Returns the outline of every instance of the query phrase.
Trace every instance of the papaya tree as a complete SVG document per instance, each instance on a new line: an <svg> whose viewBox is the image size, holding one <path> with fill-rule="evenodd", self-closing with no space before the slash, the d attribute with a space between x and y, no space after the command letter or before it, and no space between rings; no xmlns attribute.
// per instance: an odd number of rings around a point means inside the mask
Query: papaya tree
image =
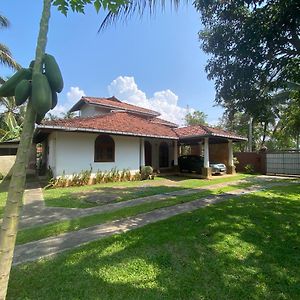
<svg viewBox="0 0 300 300"><path fill-rule="evenodd" d="M33 97L29 96L20 142L12 175L11 180L9 185L7 201L4 211L3 220L0 235L0 299L2 300L6 298L7 289L10 271L12 263L18 225L26 177L26 167L28 163L30 149L31 147L34 128L37 116L42 117L51 106L43 104L38 100L45 99L45 95L50 94L46 87L45 90L36 91L37 95L35 97L38 104L34 106ZM50 16L51 9L51 5L57 6L60 11L66 15L70 7L74 11L83 13L85 5L92 3L95 7L97 11L101 8L106 8L113 13L121 5L125 5L125 0L54 0L43 0L43 8L41 17L38 37L34 62L31 66L32 86L32 94L36 88L34 86L35 77L40 79L36 82L45 86L43 82L44 78L42 72L42 65L45 54ZM18 83L12 75L13 81L10 81L10 85ZM27 80L27 75L21 79ZM6 91L4 85L4 91L8 92L6 84ZM37 108L43 111L36 111Z"/></svg>
<svg viewBox="0 0 300 300"><path fill-rule="evenodd" d="M158 1L154 0L135 0L131 1L125 0L43 0L43 6L36 49L35 58L28 69L18 71L23 74L16 74L18 80L13 76L14 79L7 84L5 82L0 88L0 98L1 96L1 89L8 95L13 91L16 97L18 85L23 97L17 97L23 103L25 97L28 98L22 132L15 162L9 186L7 200L4 212L2 225L0 233L0 300L4 300L6 297L10 271L12 263L15 244L26 178L26 168L28 163L34 130L35 122L39 123L50 108L53 108L57 99L52 95L50 102L50 89L53 95L53 83L47 75L47 65L45 61L46 55L47 38L51 8L52 5L57 7L59 11L66 15L70 9L75 12L84 13L86 5L90 4L94 6L97 12L101 9L108 10L107 16L101 24L101 28L121 17L126 17L135 12L142 15L148 7L151 15L155 6L159 3L163 8L165 0ZM62 87L62 78L58 78L58 83L56 87L55 93L61 91ZM169 2L178 5L179 0L174 0ZM23 82L23 86L20 87L21 82Z"/></svg>

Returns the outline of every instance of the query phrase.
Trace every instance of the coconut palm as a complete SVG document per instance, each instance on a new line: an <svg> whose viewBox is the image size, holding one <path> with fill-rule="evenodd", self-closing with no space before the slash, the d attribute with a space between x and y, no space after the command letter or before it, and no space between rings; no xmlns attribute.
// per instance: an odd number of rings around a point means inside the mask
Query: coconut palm
<svg viewBox="0 0 300 300"><path fill-rule="evenodd" d="M155 14L157 8L164 10L167 2L170 6L177 9L180 3L184 2L188 3L188 0L183 1L177 0L172 0L168 1L162 0L134 0L132 1L128 1L127 4L119 6L118 8L110 11L102 22L99 28L98 32L102 31L102 30L110 25L115 23L120 20L124 21L136 14L141 17L147 12L151 15Z"/></svg>
<svg viewBox="0 0 300 300"><path fill-rule="evenodd" d="M14 97L4 97L6 98L1 98L2 110L0 114L0 142L5 141L17 138L19 138L21 133L22 126L25 114L25 106L19 106L21 107L16 106Z"/></svg>
<svg viewBox="0 0 300 300"><path fill-rule="evenodd" d="M20 68L20 66L12 57L12 55L8 47L2 43L0 43L0 64L1 64L8 67L13 69L16 70ZM8 28L10 24L8 19L2 15L0 15L0 29ZM0 75L0 83L3 83L5 80Z"/></svg>

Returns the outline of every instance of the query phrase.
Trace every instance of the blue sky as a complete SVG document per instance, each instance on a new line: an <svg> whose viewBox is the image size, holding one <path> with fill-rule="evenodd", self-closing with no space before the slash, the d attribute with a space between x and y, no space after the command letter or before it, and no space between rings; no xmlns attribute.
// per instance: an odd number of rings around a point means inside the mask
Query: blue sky
<svg viewBox="0 0 300 300"><path fill-rule="evenodd" d="M88 7L85 15L70 12L67 18L53 8L50 23L48 38L47 52L55 56L61 68L65 83L65 88L59 96L59 105L56 111L57 113L68 108L84 94L89 96L104 97L114 95L128 102L158 110L164 118L181 123L187 107L205 112L210 123L215 123L222 114L222 108L214 107L214 83L208 80L204 68L208 58L200 48L200 44L197 33L202 27L199 16L192 6L186 4L181 6L177 12L167 8L164 12L157 12L156 16L151 18L147 14L141 19L134 17L125 24L121 22L99 34L96 32L103 17L101 13L97 15L92 6ZM1 0L0 12L10 20L12 26L7 30L0 30L1 42L9 46L16 60L23 66L27 66L34 57L40 16L42 7L42 1L32 0ZM5 69L0 73L9 75L12 71Z"/></svg>

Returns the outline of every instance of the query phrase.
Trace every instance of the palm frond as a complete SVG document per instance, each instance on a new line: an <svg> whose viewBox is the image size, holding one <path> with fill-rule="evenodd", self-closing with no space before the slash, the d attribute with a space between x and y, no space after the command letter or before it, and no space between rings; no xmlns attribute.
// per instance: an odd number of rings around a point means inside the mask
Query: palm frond
<svg viewBox="0 0 300 300"><path fill-rule="evenodd" d="M121 6L114 12L110 11L106 16L102 22L98 30L98 33L106 28L110 25L114 24L118 21L121 20L125 21L131 17L135 14L141 17L148 12L150 16L154 15L158 8L164 11L167 1L163 0L129 0L127 4ZM180 0L171 0L167 2L173 7L177 9L180 3ZM184 2L188 3L190 1L186 0Z"/></svg>
<svg viewBox="0 0 300 300"><path fill-rule="evenodd" d="M0 44L0 63L10 68L17 70L19 70L21 67L13 58L11 54L11 53L6 45L2 44Z"/></svg>
<svg viewBox="0 0 300 300"><path fill-rule="evenodd" d="M0 29L1 27L6 28L10 26L9 20L5 17L2 15L0 15Z"/></svg>

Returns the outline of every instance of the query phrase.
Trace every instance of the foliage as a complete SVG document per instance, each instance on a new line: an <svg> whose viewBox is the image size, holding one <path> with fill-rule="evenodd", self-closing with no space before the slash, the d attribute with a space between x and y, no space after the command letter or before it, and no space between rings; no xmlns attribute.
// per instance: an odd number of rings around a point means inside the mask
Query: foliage
<svg viewBox="0 0 300 300"><path fill-rule="evenodd" d="M8 47L5 45L1 43L0 44L0 64L8 67L12 69L16 70L20 68L20 65L14 60L10 51ZM1 15L0 16L0 29L7 28L10 26L10 22L9 21L5 16ZM2 85L5 81L5 79L0 76L0 82Z"/></svg>
<svg viewBox="0 0 300 300"><path fill-rule="evenodd" d="M48 184L45 188L47 189L52 188L64 187L73 186L82 186L90 184L94 184L114 182L127 181L134 181L141 180L141 175L136 174L132 176L130 170L124 169L121 171L114 167L109 171L102 171L98 170L94 176L92 176L92 168L89 170L83 170L78 173L73 173L71 177L66 176L64 171L62 175L56 178L50 178Z"/></svg>
<svg viewBox="0 0 300 300"><path fill-rule="evenodd" d="M4 176L0 171L0 181L3 180Z"/></svg>
<svg viewBox="0 0 300 300"><path fill-rule="evenodd" d="M192 113L190 112L186 114L185 119L185 124L188 125L205 125L207 124L206 119L207 121L207 116L204 112L200 111L195 111Z"/></svg>
<svg viewBox="0 0 300 300"><path fill-rule="evenodd" d="M254 168L252 164L248 164L246 165L245 165L244 169L247 174L254 174Z"/></svg>
<svg viewBox="0 0 300 300"><path fill-rule="evenodd" d="M141 179L143 180L150 179L150 178L153 174L153 168L150 166L143 166L141 169Z"/></svg>
<svg viewBox="0 0 300 300"><path fill-rule="evenodd" d="M222 105L228 110L234 113L238 111L244 112L253 117L259 122L269 122L276 112L276 99L272 97L272 93L278 89L286 86L287 81L299 81L300 41L299 35L300 25L300 7L298 1L290 0L271 0L263 1L259 0L241 1L218 1L196 0L195 7L200 12L204 28L200 33L203 50L211 56L206 67L209 79L215 80L216 92L216 102Z"/></svg>
<svg viewBox="0 0 300 300"><path fill-rule="evenodd" d="M97 12L102 8L105 10L108 9L111 13L116 13L120 5L124 5L129 1L123 0L75 0L77 1L71 0L54 0L53 3L54 6L57 6L58 10L64 14L66 17L68 12L69 8L74 11L80 13L84 13L85 11L85 6L88 4L93 4Z"/></svg>
<svg viewBox="0 0 300 300"><path fill-rule="evenodd" d="M0 114L0 141L5 141L19 138L22 130L22 126L25 114L25 106L16 106L14 97L4 97L0 99L0 106L2 106L2 111Z"/></svg>

